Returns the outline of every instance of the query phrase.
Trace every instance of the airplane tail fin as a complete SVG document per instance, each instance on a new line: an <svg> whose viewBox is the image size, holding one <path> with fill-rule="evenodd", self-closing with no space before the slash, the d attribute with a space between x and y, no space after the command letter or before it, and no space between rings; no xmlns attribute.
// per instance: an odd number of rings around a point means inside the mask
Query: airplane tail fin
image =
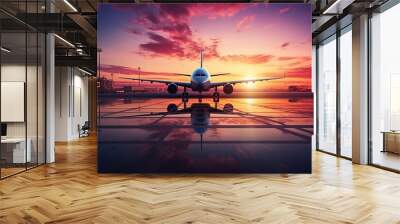
<svg viewBox="0 0 400 224"><path fill-rule="evenodd" d="M200 66L202 69L203 65L203 50L201 50L200 53Z"/></svg>

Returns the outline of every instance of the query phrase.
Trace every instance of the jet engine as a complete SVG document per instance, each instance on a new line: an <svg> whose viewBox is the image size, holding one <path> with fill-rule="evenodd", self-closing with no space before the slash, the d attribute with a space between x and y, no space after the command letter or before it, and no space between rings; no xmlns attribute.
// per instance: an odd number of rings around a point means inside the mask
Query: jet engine
<svg viewBox="0 0 400 224"><path fill-rule="evenodd" d="M232 113L234 108L233 109L233 105L229 103L228 103L224 105L223 110L224 112L228 113Z"/></svg>
<svg viewBox="0 0 400 224"><path fill-rule="evenodd" d="M167 112L171 113L179 111L178 110L178 106L176 104L170 103L172 104L169 104L167 108Z"/></svg>
<svg viewBox="0 0 400 224"><path fill-rule="evenodd" d="M233 91L233 85L231 84L226 84L223 86L223 90L225 94L231 94Z"/></svg>
<svg viewBox="0 0 400 224"><path fill-rule="evenodd" d="M169 83L167 89L168 93L173 94L177 93L178 89L178 86L176 84L172 83L170 85Z"/></svg>

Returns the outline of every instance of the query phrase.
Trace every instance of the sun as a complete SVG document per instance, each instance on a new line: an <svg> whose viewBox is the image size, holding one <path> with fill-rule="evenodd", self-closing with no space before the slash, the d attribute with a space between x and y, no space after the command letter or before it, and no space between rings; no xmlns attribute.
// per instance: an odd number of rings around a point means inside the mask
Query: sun
<svg viewBox="0 0 400 224"><path fill-rule="evenodd" d="M244 84L246 88L250 89L254 89L256 87L256 83L254 82L248 82ZM243 79L246 80L250 80L255 79L255 76L251 75L247 76Z"/></svg>

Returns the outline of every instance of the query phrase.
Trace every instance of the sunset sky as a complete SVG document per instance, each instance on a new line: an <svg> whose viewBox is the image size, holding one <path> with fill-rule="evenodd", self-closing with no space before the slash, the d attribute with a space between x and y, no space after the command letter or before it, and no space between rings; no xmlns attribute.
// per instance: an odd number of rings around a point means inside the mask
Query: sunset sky
<svg viewBox="0 0 400 224"><path fill-rule="evenodd" d="M250 90L287 90L287 85L311 85L311 9L309 5L303 4L223 4L100 4L98 20L98 47L102 49L101 58L101 71L103 76L108 76L113 72L116 82L121 81L118 77L137 77L137 67L141 68L141 77L149 79L161 79L183 81L189 81L189 77L177 76L172 73L180 73L191 74L195 68L200 66L200 50L203 49L205 53L204 65L210 73L231 73L231 75L216 77L212 81L236 80L282 76L286 73L287 78L283 80L257 84L243 84L238 88ZM148 83L144 85L154 85Z"/></svg>

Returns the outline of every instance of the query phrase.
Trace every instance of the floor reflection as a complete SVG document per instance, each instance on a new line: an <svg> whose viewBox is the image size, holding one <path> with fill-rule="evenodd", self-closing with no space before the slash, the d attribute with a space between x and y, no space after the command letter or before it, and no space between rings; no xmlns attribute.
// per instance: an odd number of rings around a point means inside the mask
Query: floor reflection
<svg viewBox="0 0 400 224"><path fill-rule="evenodd" d="M265 98L249 99L236 98L232 99L222 99L215 103L212 99L190 99L186 102L179 99L109 99L102 101L99 110L99 170L106 172L278 172L299 173L311 171L311 165L312 105L312 99L304 98L299 98L295 100L288 98Z"/></svg>

